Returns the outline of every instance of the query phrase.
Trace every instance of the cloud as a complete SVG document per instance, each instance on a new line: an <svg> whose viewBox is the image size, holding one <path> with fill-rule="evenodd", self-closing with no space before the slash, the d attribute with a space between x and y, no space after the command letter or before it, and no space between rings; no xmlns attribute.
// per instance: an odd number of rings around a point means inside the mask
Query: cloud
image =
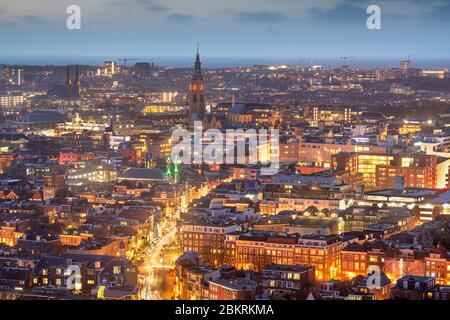
<svg viewBox="0 0 450 320"><path fill-rule="evenodd" d="M195 18L194 17L190 15L177 13L173 13L173 14L168 15L168 20L171 22L182 22L182 23L191 21Z"/></svg>
<svg viewBox="0 0 450 320"><path fill-rule="evenodd" d="M310 9L309 12L310 16L316 21L322 22L337 23L344 23L348 24L359 23L365 23L368 16L366 12L366 8L360 7L356 5L348 3L342 3L333 8L329 9L318 8L318 7Z"/></svg>
<svg viewBox="0 0 450 320"><path fill-rule="evenodd" d="M129 7L135 5L141 6L142 7L147 10L157 12L162 12L170 10L165 6L153 0L114 0L114 1L109 4L111 4L115 6L125 7Z"/></svg>
<svg viewBox="0 0 450 320"><path fill-rule="evenodd" d="M449 21L450 13L450 4L445 0L379 0L375 3L371 0L340 0L332 7L325 8L317 6L309 10L309 16L315 21L324 23L345 25L354 24L364 24L369 14L366 11L369 5L375 4L380 5L382 21L387 21L391 23L399 22L404 23L413 19L416 23L420 21Z"/></svg>
<svg viewBox="0 0 450 320"><path fill-rule="evenodd" d="M140 4L150 11L159 12L167 11L169 10L167 7L152 0L136 0L137 3Z"/></svg>
<svg viewBox="0 0 450 320"><path fill-rule="evenodd" d="M438 22L444 22L449 23L450 21L450 3L444 3L446 4L439 5L435 7L433 11L429 13L424 15L424 18L427 19Z"/></svg>
<svg viewBox="0 0 450 320"><path fill-rule="evenodd" d="M274 23L283 22L288 20L288 17L282 13L278 12L274 12L263 11L259 12L239 12L236 18L239 22L267 23Z"/></svg>
<svg viewBox="0 0 450 320"><path fill-rule="evenodd" d="M162 5L158 4L155 4L150 6L149 5L148 10L158 12L164 12L169 10L168 8Z"/></svg>
<svg viewBox="0 0 450 320"><path fill-rule="evenodd" d="M404 18L417 18L435 12L439 7L448 5L447 0L379 0L375 1L371 0L338 0L334 7L322 11L329 14L334 13L339 17L346 19L356 12L356 10L360 9L365 11L369 5L376 5L380 6L383 15L393 19ZM318 10L314 10L320 12L320 6L318 6Z"/></svg>
<svg viewBox="0 0 450 320"><path fill-rule="evenodd" d="M38 24L42 22L42 21L39 17L31 15L25 15L27 16L18 17L19 20L25 23L36 24Z"/></svg>

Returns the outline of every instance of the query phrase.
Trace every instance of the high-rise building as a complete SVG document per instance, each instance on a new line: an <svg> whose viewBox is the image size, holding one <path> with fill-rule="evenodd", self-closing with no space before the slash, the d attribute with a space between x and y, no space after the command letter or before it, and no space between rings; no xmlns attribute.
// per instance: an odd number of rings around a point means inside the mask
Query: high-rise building
<svg viewBox="0 0 450 320"><path fill-rule="evenodd" d="M81 84L79 76L79 67L80 66L76 65L76 74L74 86L75 86L75 91L76 97L80 97L79 96L81 88Z"/></svg>
<svg viewBox="0 0 450 320"><path fill-rule="evenodd" d="M70 77L70 65L68 65L67 68L66 77L67 75L66 82L66 86L67 88L71 86L72 84Z"/></svg>
<svg viewBox="0 0 450 320"><path fill-rule="evenodd" d="M17 72L17 80L16 84L19 86L23 84L24 80L24 70L22 69L18 69Z"/></svg>
<svg viewBox="0 0 450 320"><path fill-rule="evenodd" d="M23 84L24 80L24 70L22 69L17 69L8 67L10 66L5 65L3 68L3 80L6 84L15 85L19 86Z"/></svg>
<svg viewBox="0 0 450 320"><path fill-rule="evenodd" d="M105 61L104 64L104 72L105 76L111 76L116 74L117 70L117 65L116 61Z"/></svg>
<svg viewBox="0 0 450 320"><path fill-rule="evenodd" d="M151 73L152 67L150 64L150 63L145 62L135 63L135 74L141 76L149 76Z"/></svg>
<svg viewBox="0 0 450 320"><path fill-rule="evenodd" d="M2 78L4 82L8 83L9 81L9 74L10 70L9 66L5 65L3 66L3 70L2 74L3 72Z"/></svg>
<svg viewBox="0 0 450 320"><path fill-rule="evenodd" d="M75 99L79 97L80 95L81 88L81 84L79 76L79 68L77 64L76 66L75 77L75 81L72 81L70 77L70 65L68 65L67 68L66 83L65 90L65 94L67 99Z"/></svg>
<svg viewBox="0 0 450 320"><path fill-rule="evenodd" d="M410 73L411 61L408 59L400 62L400 67L402 71L403 76L407 77Z"/></svg>
<svg viewBox="0 0 450 320"><path fill-rule="evenodd" d="M411 61L408 59L409 60L404 60L400 62L400 66L402 70L406 72L407 71L409 70L411 65Z"/></svg>

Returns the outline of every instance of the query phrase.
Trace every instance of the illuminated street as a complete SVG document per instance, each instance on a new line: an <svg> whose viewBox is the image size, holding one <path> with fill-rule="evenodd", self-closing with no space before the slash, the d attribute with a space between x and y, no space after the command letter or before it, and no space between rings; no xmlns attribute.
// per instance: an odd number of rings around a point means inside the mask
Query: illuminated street
<svg viewBox="0 0 450 320"><path fill-rule="evenodd" d="M293 317L275 304L284 300L298 310L297 300L450 300L450 42L445 41L450 27L450 0L385 0L376 2L343 0L272 0L238 1L125 0L79 1L72 5L56 0L2 0L0 7L2 46L0 53L0 300L149 300L138 305L165 307L164 319L267 314L273 303L277 319ZM190 300L205 300L196 307Z"/></svg>
<svg viewBox="0 0 450 320"><path fill-rule="evenodd" d="M159 224L159 229L163 231L163 235L154 246L150 246L144 250L142 264L138 267L141 285L140 295L141 299L148 300L153 300L170 299L174 297L172 284L175 280L174 275L175 262L181 253L181 249L176 243L176 223L173 219L163 218ZM205 196L215 185L211 183L204 186L200 191L200 196ZM182 202L176 210L176 217L180 216L182 210L186 210L188 204ZM184 194L179 196L184 199ZM190 203L196 199L191 199Z"/></svg>
<svg viewBox="0 0 450 320"><path fill-rule="evenodd" d="M167 261L162 258L162 252L164 248L172 243L175 237L176 233L175 225L170 223L167 232L158 242L155 246L146 250L143 264L140 267L140 273L146 275L141 292L142 299L149 300L161 300L161 295L160 290L164 288L163 277L165 273L163 269L167 268L169 269L174 267L173 261Z"/></svg>

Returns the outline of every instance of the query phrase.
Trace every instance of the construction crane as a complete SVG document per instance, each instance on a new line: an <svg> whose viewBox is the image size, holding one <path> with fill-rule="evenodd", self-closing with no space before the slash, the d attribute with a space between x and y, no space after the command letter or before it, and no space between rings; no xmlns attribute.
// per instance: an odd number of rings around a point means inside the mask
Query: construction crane
<svg viewBox="0 0 450 320"><path fill-rule="evenodd" d="M138 61L138 59L128 58L124 58L122 59L118 59L118 61L123 61L123 65L126 69L127 65L127 62L130 61Z"/></svg>

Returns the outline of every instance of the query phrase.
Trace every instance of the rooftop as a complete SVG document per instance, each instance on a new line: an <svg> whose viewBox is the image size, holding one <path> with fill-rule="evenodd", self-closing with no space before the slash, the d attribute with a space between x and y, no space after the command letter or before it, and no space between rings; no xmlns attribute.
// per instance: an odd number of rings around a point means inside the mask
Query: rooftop
<svg viewBox="0 0 450 320"><path fill-rule="evenodd" d="M279 271L285 271L300 272L304 272L314 267L310 266L300 266L294 265L276 264L272 264L265 267L264 267L263 271L272 271L270 270Z"/></svg>
<svg viewBox="0 0 450 320"><path fill-rule="evenodd" d="M256 288L259 285L256 281L244 278L238 278L226 279L221 278L214 280L210 281L210 284L215 284L234 290L243 290Z"/></svg>
<svg viewBox="0 0 450 320"><path fill-rule="evenodd" d="M135 168L129 168L123 173L119 174L119 180L151 180L164 181L165 177L162 171L158 169Z"/></svg>

